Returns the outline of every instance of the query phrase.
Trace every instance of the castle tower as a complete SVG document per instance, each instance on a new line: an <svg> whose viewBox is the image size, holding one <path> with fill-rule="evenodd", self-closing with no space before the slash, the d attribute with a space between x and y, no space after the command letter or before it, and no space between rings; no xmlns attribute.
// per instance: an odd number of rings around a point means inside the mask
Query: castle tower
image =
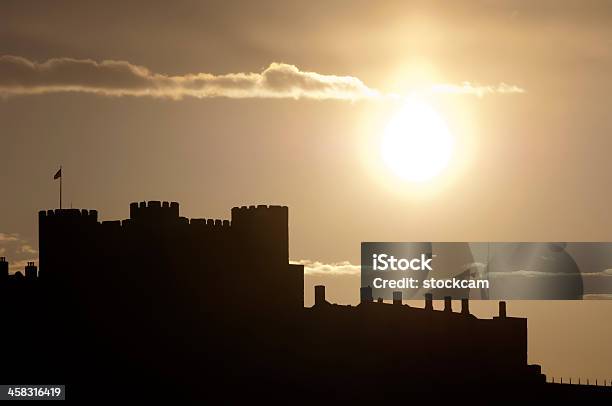
<svg viewBox="0 0 612 406"><path fill-rule="evenodd" d="M41 280L54 282L65 281L73 281L82 273L92 269L98 247L96 243L97 211L93 210L67 209L57 209L39 212L39 276Z"/></svg>
<svg viewBox="0 0 612 406"><path fill-rule="evenodd" d="M284 206L261 206L238 207L232 208L232 220L231 224L233 237L234 251L236 255L236 279L249 290L245 293L251 300L263 306L275 306L279 311L286 310L293 310L303 306L303 273L295 272L303 267L293 267L289 265L288 241L288 208Z"/></svg>
<svg viewBox="0 0 612 406"><path fill-rule="evenodd" d="M130 220L141 224L148 223L146 224L162 225L173 224L179 222L179 202L155 201L143 202L134 202L130 204Z"/></svg>

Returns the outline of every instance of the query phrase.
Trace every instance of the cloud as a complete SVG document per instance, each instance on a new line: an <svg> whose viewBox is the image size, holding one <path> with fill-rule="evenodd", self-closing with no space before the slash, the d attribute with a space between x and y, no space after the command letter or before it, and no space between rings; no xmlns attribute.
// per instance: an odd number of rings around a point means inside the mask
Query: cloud
<svg viewBox="0 0 612 406"><path fill-rule="evenodd" d="M605 277L612 277L612 269L605 269L605 270L598 272L596 272L582 273L583 276Z"/></svg>
<svg viewBox="0 0 612 406"><path fill-rule="evenodd" d="M33 247L29 244L26 243L22 244L18 251L19 253L28 254L37 254L38 251L32 248Z"/></svg>
<svg viewBox="0 0 612 406"><path fill-rule="evenodd" d="M584 294L583 296L583 300L612 300L612 294Z"/></svg>
<svg viewBox="0 0 612 406"><path fill-rule="evenodd" d="M313 72L300 71L296 66L282 63L272 63L260 73L232 73L217 75L206 73L189 74L181 76L170 76L152 72L147 68L131 64L125 61L106 60L101 62L68 58L54 58L40 64L18 56L0 56L0 94L8 95L19 94L38 94L62 92L78 92L91 93L109 96L146 96L163 98L180 99L187 96L199 98L217 97L240 98L284 98L333 99L352 100L377 96L377 92L367 87L359 79L349 76L324 75Z"/></svg>
<svg viewBox="0 0 612 406"><path fill-rule="evenodd" d="M0 243L4 243L20 241L17 234L12 234L0 233Z"/></svg>
<svg viewBox="0 0 612 406"><path fill-rule="evenodd" d="M489 272L488 276L492 278L499 277L505 277L514 276L531 278L532 277L573 277L581 275L580 273L574 273L552 272L548 272L525 270L515 270L513 271L503 271Z"/></svg>
<svg viewBox="0 0 612 406"><path fill-rule="evenodd" d="M206 98L216 97L237 98L281 98L327 100L352 100L386 98L398 99L398 94L385 94L364 84L360 79L352 76L328 75L301 70L294 65L274 62L261 72L231 73L217 75L209 73L193 73L175 76L152 72L148 68L132 64L126 61L104 60L100 62L88 59L54 58L41 63L18 56L6 55L0 57L0 95L6 97L16 95L33 95L50 93L73 92L88 93L106 96L125 96L166 98L178 100L185 97ZM438 93L485 95L495 93L521 93L525 91L517 86L503 84L492 86L475 86L466 82L460 85L438 84L431 86L431 91Z"/></svg>
<svg viewBox="0 0 612 406"><path fill-rule="evenodd" d="M304 265L304 275L328 275L332 276L351 275L355 275L360 274L360 265L354 265L347 261L327 264L317 261L305 260L303 259L294 263Z"/></svg>
<svg viewBox="0 0 612 406"><path fill-rule="evenodd" d="M431 87L431 91L434 93L457 94L474 95L480 97L487 95L496 93L501 94L525 93L524 89L515 85L510 85L503 82L497 85L479 85L468 82L464 82L459 85L447 84L436 84Z"/></svg>

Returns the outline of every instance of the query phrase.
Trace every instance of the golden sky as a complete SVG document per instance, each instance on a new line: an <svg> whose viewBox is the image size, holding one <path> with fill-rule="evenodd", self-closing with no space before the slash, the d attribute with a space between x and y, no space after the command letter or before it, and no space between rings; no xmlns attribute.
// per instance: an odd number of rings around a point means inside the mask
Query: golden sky
<svg viewBox="0 0 612 406"><path fill-rule="evenodd" d="M360 241L612 241L611 190L612 172L611 147L612 37L611 10L608 2L490 2L486 1L420 2L400 1L374 5L371 1L304 2L152 2L47 2L11 1L0 4L0 185L0 231L30 247L36 247L36 211L57 206L57 184L51 180L60 163L64 168L64 204L99 210L102 219L127 218L129 202L152 199L180 201L183 216L228 218L231 206L264 203L290 206L290 248L291 260L358 265ZM612 329L604 321L612 316L609 304L540 304L516 306L530 318L531 360L543 363L546 371L596 377L612 376L612 351L603 342L612 338ZM429 182L416 184L402 182L381 163L379 148L384 128L402 105L403 96L416 92L443 118L456 143L447 168ZM351 277L323 275L333 300L352 302L357 297ZM567 313L580 319L580 333L567 328ZM17 248L16 261L34 256L28 249Z"/></svg>

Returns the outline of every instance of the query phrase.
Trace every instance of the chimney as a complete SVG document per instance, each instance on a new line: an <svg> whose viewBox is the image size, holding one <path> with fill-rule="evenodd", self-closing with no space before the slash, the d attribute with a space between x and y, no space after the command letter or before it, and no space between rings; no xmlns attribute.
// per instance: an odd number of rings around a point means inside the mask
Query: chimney
<svg viewBox="0 0 612 406"><path fill-rule="evenodd" d="M401 305L402 303L402 292L400 291L394 291L393 294L393 304L396 305Z"/></svg>
<svg viewBox="0 0 612 406"><path fill-rule="evenodd" d="M315 304L316 306L325 304L326 303L325 294L325 286L323 285L317 285L314 287L315 291Z"/></svg>
<svg viewBox="0 0 612 406"><path fill-rule="evenodd" d="M444 299L444 312L452 312L452 300L451 296L445 296Z"/></svg>
<svg viewBox="0 0 612 406"><path fill-rule="evenodd" d="M500 301L499 304L499 317L502 318L506 318L506 302L504 301Z"/></svg>
<svg viewBox="0 0 612 406"><path fill-rule="evenodd" d="M469 299L467 298L462 298L461 301L461 314L468 315L470 314L469 305Z"/></svg>
<svg viewBox="0 0 612 406"><path fill-rule="evenodd" d="M367 302L371 302L373 301L372 288L369 286L365 287L361 287L360 290L360 302L363 303Z"/></svg>
<svg viewBox="0 0 612 406"><path fill-rule="evenodd" d="M0 258L0 280L6 279L8 278L9 270L9 265L4 256Z"/></svg>
<svg viewBox="0 0 612 406"><path fill-rule="evenodd" d="M27 264L25 268L25 275L26 279L31 280L37 279L38 274L37 269L35 263L30 261L31 262L27 262Z"/></svg>
<svg viewBox="0 0 612 406"><path fill-rule="evenodd" d="M425 296L425 310L433 311L433 297L432 293L426 293Z"/></svg>

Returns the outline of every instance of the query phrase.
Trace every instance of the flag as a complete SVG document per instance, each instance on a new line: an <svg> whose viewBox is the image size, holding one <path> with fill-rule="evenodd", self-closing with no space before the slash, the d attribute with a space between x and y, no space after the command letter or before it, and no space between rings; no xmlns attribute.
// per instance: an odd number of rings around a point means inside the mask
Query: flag
<svg viewBox="0 0 612 406"><path fill-rule="evenodd" d="M62 177L62 169L60 168L56 173L53 178L54 180Z"/></svg>

